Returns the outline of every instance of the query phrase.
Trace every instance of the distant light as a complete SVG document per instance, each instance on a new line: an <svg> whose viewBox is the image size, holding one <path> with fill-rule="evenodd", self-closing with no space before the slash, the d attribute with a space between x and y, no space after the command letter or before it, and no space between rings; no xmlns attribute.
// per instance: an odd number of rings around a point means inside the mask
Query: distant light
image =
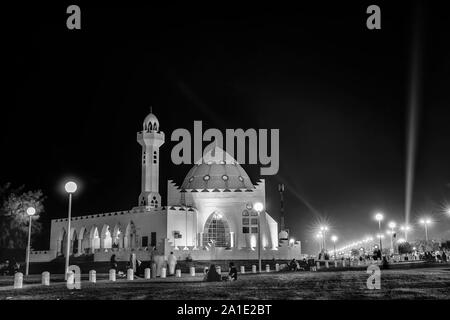
<svg viewBox="0 0 450 320"><path fill-rule="evenodd" d="M294 238L291 238L289 242L290 244L294 244L295 241Z"/></svg>
<svg viewBox="0 0 450 320"><path fill-rule="evenodd" d="M335 242L338 240L338 237L334 235L331 237L331 239L334 243Z"/></svg>
<svg viewBox="0 0 450 320"><path fill-rule="evenodd" d="M26 212L29 216L33 216L36 212L36 209L33 207L28 207L26 211Z"/></svg>
<svg viewBox="0 0 450 320"><path fill-rule="evenodd" d="M411 248L414 250L416 250L416 247Z"/></svg>
<svg viewBox="0 0 450 320"><path fill-rule="evenodd" d="M260 212L262 212L264 207L262 203L260 202L256 202L253 207L255 211Z"/></svg>
<svg viewBox="0 0 450 320"><path fill-rule="evenodd" d="M388 228L394 229L396 227L396 223L392 221L393 222L390 222L388 226L390 227Z"/></svg>
<svg viewBox="0 0 450 320"><path fill-rule="evenodd" d="M382 221L384 217L383 214L379 213L378 212L375 216L375 219L378 221Z"/></svg>
<svg viewBox="0 0 450 320"><path fill-rule="evenodd" d="M72 193L76 192L77 188L77 186L75 182L71 181L70 181L65 184L65 189L67 193Z"/></svg>

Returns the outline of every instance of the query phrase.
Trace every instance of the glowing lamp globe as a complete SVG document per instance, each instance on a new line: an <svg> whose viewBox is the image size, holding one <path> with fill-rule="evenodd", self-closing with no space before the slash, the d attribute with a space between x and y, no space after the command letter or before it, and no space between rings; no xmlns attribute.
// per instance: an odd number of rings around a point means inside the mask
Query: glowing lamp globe
<svg viewBox="0 0 450 320"><path fill-rule="evenodd" d="M338 238L336 237L338 236L332 236L331 239L333 242L336 242Z"/></svg>
<svg viewBox="0 0 450 320"><path fill-rule="evenodd" d="M72 193L76 192L77 188L77 186L75 182L71 181L70 181L65 184L65 189L67 193Z"/></svg>
<svg viewBox="0 0 450 320"><path fill-rule="evenodd" d="M263 210L263 204L259 202L258 202L256 203L255 203L253 208L254 208L255 211L260 212Z"/></svg>
<svg viewBox="0 0 450 320"><path fill-rule="evenodd" d="M390 227L388 228L394 229L396 227L396 223L394 222L390 222L388 226Z"/></svg>
<svg viewBox="0 0 450 320"><path fill-rule="evenodd" d="M378 222L379 221L383 220L383 214L379 213L378 212L375 216L375 218Z"/></svg>
<svg viewBox="0 0 450 320"><path fill-rule="evenodd" d="M36 212L36 209L33 207L28 207L26 211L29 216L33 216Z"/></svg>

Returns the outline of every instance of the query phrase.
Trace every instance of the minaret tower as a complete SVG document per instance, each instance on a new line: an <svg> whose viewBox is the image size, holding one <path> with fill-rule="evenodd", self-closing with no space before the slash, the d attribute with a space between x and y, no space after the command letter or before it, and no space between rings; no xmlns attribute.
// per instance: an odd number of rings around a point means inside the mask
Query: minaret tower
<svg viewBox="0 0 450 320"><path fill-rule="evenodd" d="M145 119L143 123L143 131L137 133L137 141L142 147L142 165L141 192L139 199L138 206L148 206L154 208L161 206L161 197L159 193L159 147L164 144L165 138L164 133L160 130L159 121L153 113L150 107L150 114Z"/></svg>

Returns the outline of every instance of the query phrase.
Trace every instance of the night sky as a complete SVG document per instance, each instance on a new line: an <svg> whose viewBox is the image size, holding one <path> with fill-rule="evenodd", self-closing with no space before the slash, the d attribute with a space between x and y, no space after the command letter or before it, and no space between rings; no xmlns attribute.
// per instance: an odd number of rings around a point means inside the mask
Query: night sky
<svg viewBox="0 0 450 320"><path fill-rule="evenodd" d="M160 191L165 206L167 179L173 179L180 185L190 165L175 166L170 159L170 152L175 143L170 141L172 130L184 127L193 133L193 120L202 120L204 129L255 128L280 129L280 169L277 176L266 176L267 210L277 221L279 216L278 183L286 183L286 223L294 236L302 241L304 251L311 252L319 248L312 229L320 219L327 221L341 244L377 232L377 225L372 216L378 210L384 211L388 220L404 221L407 114L410 94L412 45L416 36L420 38L420 107L412 223L423 214L430 214L436 222L430 229L430 235L450 238L450 218L437 211L450 197L450 112L449 105L450 59L447 16L438 4L421 6L420 14L415 14L413 1L377 2L382 11L382 30L366 29L366 9L372 2L338 2L279 9L273 5L245 7L239 4L130 7L111 6L93 7L82 4L82 27L79 31L66 29L66 4L8 9L8 37L4 40L9 52L6 95L12 98L1 107L0 137L2 154L1 183L25 184L28 189L42 189L47 196L43 221L67 216L67 197L62 186L68 178L74 178L81 186L74 199L73 215L81 215L130 209L136 205L140 190L140 149L136 136L151 105L167 138L161 150ZM243 165L254 182L260 178L258 165ZM36 247L48 248L48 233ZM414 31L413 24L423 25L419 33ZM423 239L422 228L415 233Z"/></svg>

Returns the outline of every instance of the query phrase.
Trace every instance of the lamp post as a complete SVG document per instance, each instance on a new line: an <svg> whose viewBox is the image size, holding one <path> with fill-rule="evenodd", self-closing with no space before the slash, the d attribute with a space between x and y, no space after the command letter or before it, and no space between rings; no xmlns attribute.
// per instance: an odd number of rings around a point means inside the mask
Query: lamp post
<svg viewBox="0 0 450 320"><path fill-rule="evenodd" d="M395 232L394 230L396 226L396 223L393 221L391 221L388 225L390 229L390 233L391 247L390 249L391 253L394 253L394 249L393 238Z"/></svg>
<svg viewBox="0 0 450 320"><path fill-rule="evenodd" d="M72 197L73 193L77 191L77 186L75 182L71 181L70 181L65 184L65 189L66 191L69 195L68 216L67 235L66 255L65 264L65 278L67 281L67 275L69 266L69 262L71 234L70 229L71 231L71 215Z"/></svg>
<svg viewBox="0 0 450 320"><path fill-rule="evenodd" d="M421 218L420 223L424 225L425 231L425 238L428 243L428 224L432 223L430 219L422 219Z"/></svg>
<svg viewBox="0 0 450 320"><path fill-rule="evenodd" d="M333 240L334 250L334 258L336 261L336 247L335 245L337 240L338 240L337 236L333 235L331 238L332 242Z"/></svg>
<svg viewBox="0 0 450 320"><path fill-rule="evenodd" d="M404 232L405 242L409 241L408 240L407 235L409 230L411 229L410 226L406 225L403 226L402 227L401 225L400 230Z"/></svg>
<svg viewBox="0 0 450 320"><path fill-rule="evenodd" d="M382 253L382 245L381 228L381 221L382 221L384 217L382 213L378 213L375 215L375 219L378 221L379 227L379 232L380 250Z"/></svg>
<svg viewBox="0 0 450 320"><path fill-rule="evenodd" d="M323 242L323 246L324 252L328 251L326 249L326 232L328 231L328 227L327 226L323 226L321 227L320 228L320 229L323 234L323 239L322 237Z"/></svg>
<svg viewBox="0 0 450 320"><path fill-rule="evenodd" d="M36 212L35 208L34 207L31 207L27 208L26 212L29 217L29 221L28 240L27 246L26 263L26 276L28 276L29 272L29 263L31 244L31 231L32 217Z"/></svg>
<svg viewBox="0 0 450 320"><path fill-rule="evenodd" d="M260 274L262 272L261 255L261 228L260 230L261 225L260 223L261 217L261 213L264 207L262 203L260 202L258 202L254 204L254 210L257 211L258 215L258 258L259 270Z"/></svg>
<svg viewBox="0 0 450 320"><path fill-rule="evenodd" d="M316 236L317 240L318 238L319 246L319 253L321 252L323 247L322 248L323 242L323 238L322 240L323 235L320 231Z"/></svg>

